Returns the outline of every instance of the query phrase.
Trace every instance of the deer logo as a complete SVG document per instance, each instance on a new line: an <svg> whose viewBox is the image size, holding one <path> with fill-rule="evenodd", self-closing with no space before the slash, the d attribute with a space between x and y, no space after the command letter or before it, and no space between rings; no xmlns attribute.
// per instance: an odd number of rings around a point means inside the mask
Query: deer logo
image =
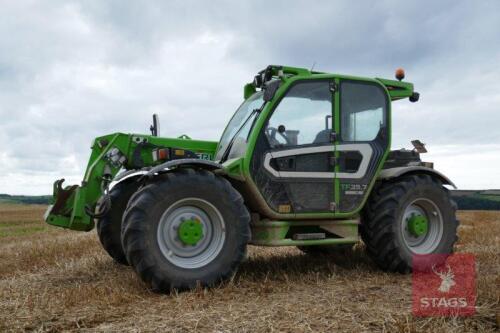
<svg viewBox="0 0 500 333"><path fill-rule="evenodd" d="M435 265L432 266L432 271L441 278L441 283L438 289L441 292L449 292L450 288L456 285L456 283L454 280L454 274L451 269L451 268L447 263L446 268L447 266L447 271L445 272L439 272L435 270Z"/></svg>

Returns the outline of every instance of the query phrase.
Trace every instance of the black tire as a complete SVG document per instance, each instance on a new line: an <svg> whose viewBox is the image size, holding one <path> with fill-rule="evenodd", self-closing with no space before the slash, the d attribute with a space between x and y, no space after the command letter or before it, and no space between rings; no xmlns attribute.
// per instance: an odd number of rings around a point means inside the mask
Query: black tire
<svg viewBox="0 0 500 333"><path fill-rule="evenodd" d="M131 198L123 220L122 233L122 241L128 261L146 284L155 292L169 292L173 290L185 290L195 288L197 285L211 287L227 280L232 277L241 261L245 258L247 244L250 239L250 215L243 202L243 198L232 186L227 180L204 170L180 169L176 171L158 176L153 182L145 186ZM167 258L160 237L170 238L170 233L166 236L162 236L165 232L161 224L174 213L168 214L175 207L185 208L181 203L185 200L199 200L207 202L219 212L222 218L224 237L218 252L214 252L212 258L201 266L194 268L187 268ZM203 249L201 253L208 252Z"/></svg>
<svg viewBox="0 0 500 333"><path fill-rule="evenodd" d="M458 222L455 215L456 211L456 204L452 201L448 190L442 186L440 181L428 175L422 174L404 176L390 181L379 182L372 192L362 213L361 220L360 233L368 254L383 270L393 272L408 273L412 271L412 259L415 254L452 254L454 244L457 240L457 232ZM427 200L433 203L441 215L435 219L441 218L438 229L443 231L441 236L436 236L427 253L417 253L405 239L403 217L406 210L415 200ZM424 235L424 242L428 235Z"/></svg>
<svg viewBox="0 0 500 333"><path fill-rule="evenodd" d="M104 217L96 220L98 237L105 251L119 264L128 265L128 263L121 242L121 232L122 218L127 206L128 201L132 195L138 188L140 184L132 180L126 180L115 185L110 191L111 209ZM98 205L102 202L103 198L101 198Z"/></svg>
<svg viewBox="0 0 500 333"><path fill-rule="evenodd" d="M340 244L338 245L327 245L305 246L296 246L299 250L308 255L314 256L323 255L336 255L347 256L351 254L353 250L353 244Z"/></svg>

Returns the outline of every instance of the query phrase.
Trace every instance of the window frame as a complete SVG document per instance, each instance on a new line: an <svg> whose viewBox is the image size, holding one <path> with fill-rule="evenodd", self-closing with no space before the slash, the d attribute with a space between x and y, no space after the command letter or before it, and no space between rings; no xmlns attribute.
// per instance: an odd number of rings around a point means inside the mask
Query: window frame
<svg viewBox="0 0 500 333"><path fill-rule="evenodd" d="M344 140L342 128L343 128L342 92L342 87L344 83L353 83L363 85L370 85L375 87L380 90L385 100L385 104L383 110L383 122L385 131L383 131L384 136L389 128L390 116L389 118L390 106L390 101L386 90L380 83L372 81L361 80L349 79L340 78L339 86L338 90L339 96L338 110L339 124L339 133L337 133L339 141L347 143L369 143L375 141L379 137L379 133L371 140L358 140L354 141Z"/></svg>

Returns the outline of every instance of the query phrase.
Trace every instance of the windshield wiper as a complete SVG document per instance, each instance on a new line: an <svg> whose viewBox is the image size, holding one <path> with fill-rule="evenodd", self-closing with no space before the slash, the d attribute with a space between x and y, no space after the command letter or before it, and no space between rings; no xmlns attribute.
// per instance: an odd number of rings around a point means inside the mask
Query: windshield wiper
<svg viewBox="0 0 500 333"><path fill-rule="evenodd" d="M261 108L252 110L252 111L235 133L231 140L228 144L221 158L219 163L221 164L227 160L229 154L235 140L240 131L244 128L253 115L257 114L258 115L254 118L256 119L262 110L265 103L264 103ZM253 123L252 126L253 128Z"/></svg>

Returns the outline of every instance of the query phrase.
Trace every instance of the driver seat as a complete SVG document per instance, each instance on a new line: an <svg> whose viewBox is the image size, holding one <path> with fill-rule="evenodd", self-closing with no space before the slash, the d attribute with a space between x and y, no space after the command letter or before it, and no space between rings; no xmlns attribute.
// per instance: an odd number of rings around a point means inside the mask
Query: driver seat
<svg viewBox="0 0 500 333"><path fill-rule="evenodd" d="M319 144L326 143L330 143L330 136L332 132L331 129L323 129L325 130L321 130L316 136L313 142L313 144Z"/></svg>

